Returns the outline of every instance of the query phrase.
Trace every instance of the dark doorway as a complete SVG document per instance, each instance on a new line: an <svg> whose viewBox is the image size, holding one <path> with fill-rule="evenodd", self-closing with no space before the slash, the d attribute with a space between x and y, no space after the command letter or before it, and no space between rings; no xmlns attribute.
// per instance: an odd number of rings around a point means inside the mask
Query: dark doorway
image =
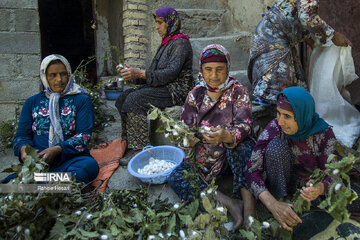
<svg viewBox="0 0 360 240"><path fill-rule="evenodd" d="M90 27L93 19L93 8L92 1L88 0L38 0L39 8L40 22L41 38L42 58L55 53L61 54L69 60L73 71L75 70L82 60L86 60L90 57L95 55L94 30ZM86 67L91 79L93 75L96 80L96 64L94 62Z"/></svg>

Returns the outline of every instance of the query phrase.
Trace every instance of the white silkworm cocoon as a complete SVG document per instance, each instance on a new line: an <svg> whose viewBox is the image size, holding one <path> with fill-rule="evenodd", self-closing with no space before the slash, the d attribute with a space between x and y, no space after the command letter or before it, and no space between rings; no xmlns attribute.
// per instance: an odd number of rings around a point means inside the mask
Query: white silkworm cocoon
<svg viewBox="0 0 360 240"><path fill-rule="evenodd" d="M183 139L183 146L185 147L189 147L190 146L189 141L186 137Z"/></svg>
<svg viewBox="0 0 360 240"><path fill-rule="evenodd" d="M339 173L339 169L334 169L333 172L334 175L337 175Z"/></svg>
<svg viewBox="0 0 360 240"><path fill-rule="evenodd" d="M182 230L181 231L180 229L179 234L182 239L185 239L185 232Z"/></svg>
<svg viewBox="0 0 360 240"><path fill-rule="evenodd" d="M175 165L174 163L164 160L154 159L156 158L151 157L149 160L149 164L145 165L141 170L139 167L138 172L140 174L147 175L151 175L161 173L169 170L173 168Z"/></svg>
<svg viewBox="0 0 360 240"><path fill-rule="evenodd" d="M265 220L262 224L262 227L265 228L269 228L270 226L271 225L267 222Z"/></svg>
<svg viewBox="0 0 360 240"><path fill-rule="evenodd" d="M335 191L337 191L341 188L342 184L341 183L337 183L335 186Z"/></svg>
<svg viewBox="0 0 360 240"><path fill-rule="evenodd" d="M107 240L108 238L108 236L104 234L105 235L101 235L100 238L102 240Z"/></svg>
<svg viewBox="0 0 360 240"><path fill-rule="evenodd" d="M224 208L222 207L217 207L217 209L216 207L217 211L224 212Z"/></svg>
<svg viewBox="0 0 360 240"><path fill-rule="evenodd" d="M249 216L248 218L249 224L250 227L254 221L254 218L251 216Z"/></svg>

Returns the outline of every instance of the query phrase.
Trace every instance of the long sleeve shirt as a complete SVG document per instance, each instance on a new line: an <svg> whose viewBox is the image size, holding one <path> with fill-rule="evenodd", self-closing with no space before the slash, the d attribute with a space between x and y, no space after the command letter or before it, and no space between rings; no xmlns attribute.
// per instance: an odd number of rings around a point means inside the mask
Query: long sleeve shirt
<svg viewBox="0 0 360 240"><path fill-rule="evenodd" d="M91 137L94 119L93 106L90 98L84 94L62 96L59 101L59 107L62 130L63 130L64 141L57 144L62 148L61 155L55 159L54 165L58 165L73 157L81 155L90 155L87 147ZM28 144L38 150L41 151L49 147L48 141L50 125L49 106L49 100L44 93L39 93L27 99L23 106L20 117L16 134L14 140L14 155L19 156L21 147Z"/></svg>
<svg viewBox="0 0 360 240"><path fill-rule="evenodd" d="M222 127L230 132L233 138L233 143L229 144L221 143L216 146L204 143L201 141L196 144L195 151L196 160L204 167L202 170L204 177L209 180L218 174L221 170L226 158L226 148L234 148L239 143L246 139L252 132L252 115L251 104L247 88L241 85L234 84L221 95L217 100L213 101L207 93L206 87L197 86L189 94L184 105L181 116L181 119L190 127L202 128L207 127L211 128ZM199 136L201 139L201 134Z"/></svg>
<svg viewBox="0 0 360 240"><path fill-rule="evenodd" d="M294 155L295 161L293 166L298 177L307 180L312 173L316 168L325 169L325 165L330 154L335 153L335 145L337 141L331 128L327 128L324 132L318 133L308 137L308 138L298 141L287 138L285 138ZM252 193L257 197L262 192L268 190L265 183L266 176L265 161L265 152L270 141L276 137L281 137L282 132L280 127L278 124L277 119L273 119L266 127L260 135L254 148L250 159L247 165L246 176L247 183ZM327 193L329 185L333 180L327 177L323 181L325 193L326 191Z"/></svg>

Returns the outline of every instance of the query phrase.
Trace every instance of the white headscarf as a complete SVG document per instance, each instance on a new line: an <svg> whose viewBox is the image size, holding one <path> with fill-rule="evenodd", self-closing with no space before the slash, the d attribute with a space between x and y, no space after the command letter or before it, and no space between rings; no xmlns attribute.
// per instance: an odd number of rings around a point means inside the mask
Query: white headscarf
<svg viewBox="0 0 360 240"><path fill-rule="evenodd" d="M61 125L59 109L59 98L68 95L73 95L85 92L82 88L73 81L71 74L71 68L69 63L66 58L60 55L56 54L52 54L44 58L41 63L40 70L40 76L42 83L44 87L44 91L49 97L49 111L50 123L49 138L48 143L49 141L49 147L53 146L60 142L64 141L63 133ZM69 75L69 80L64 90L60 93L56 92L52 92L48 83L46 75L46 70L50 62L55 60L60 60L65 66Z"/></svg>

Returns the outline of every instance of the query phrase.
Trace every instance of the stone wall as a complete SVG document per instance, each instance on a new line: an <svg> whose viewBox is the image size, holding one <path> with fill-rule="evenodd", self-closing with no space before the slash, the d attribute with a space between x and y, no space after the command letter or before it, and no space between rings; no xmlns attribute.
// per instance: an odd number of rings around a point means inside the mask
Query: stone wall
<svg viewBox="0 0 360 240"><path fill-rule="evenodd" d="M149 18L150 12L149 14L148 0L124 0L123 11L123 20L124 42L124 58L126 62L133 67L145 68L148 59L149 59L148 55L149 29Z"/></svg>
<svg viewBox="0 0 360 240"><path fill-rule="evenodd" d="M240 0L208 0L204 1L180 0L148 0L149 10L147 14L149 23L147 28L150 33L149 39L150 50L147 57L152 58L155 54L161 40L155 28L154 22L152 19L152 14L157 9L166 6L171 6L177 9L182 19L183 24L182 28L184 33L188 34L190 38L209 37L229 35L241 32L249 32L251 35L261 18L264 11L266 11L266 7L274 4L275 0ZM206 25L201 21L206 19Z"/></svg>
<svg viewBox="0 0 360 240"><path fill-rule="evenodd" d="M12 119L16 116L16 112L27 98L39 92L40 86L39 73L39 69L41 58L40 51L40 36L38 6L38 0L1 0L0 3L0 114L0 122Z"/></svg>

